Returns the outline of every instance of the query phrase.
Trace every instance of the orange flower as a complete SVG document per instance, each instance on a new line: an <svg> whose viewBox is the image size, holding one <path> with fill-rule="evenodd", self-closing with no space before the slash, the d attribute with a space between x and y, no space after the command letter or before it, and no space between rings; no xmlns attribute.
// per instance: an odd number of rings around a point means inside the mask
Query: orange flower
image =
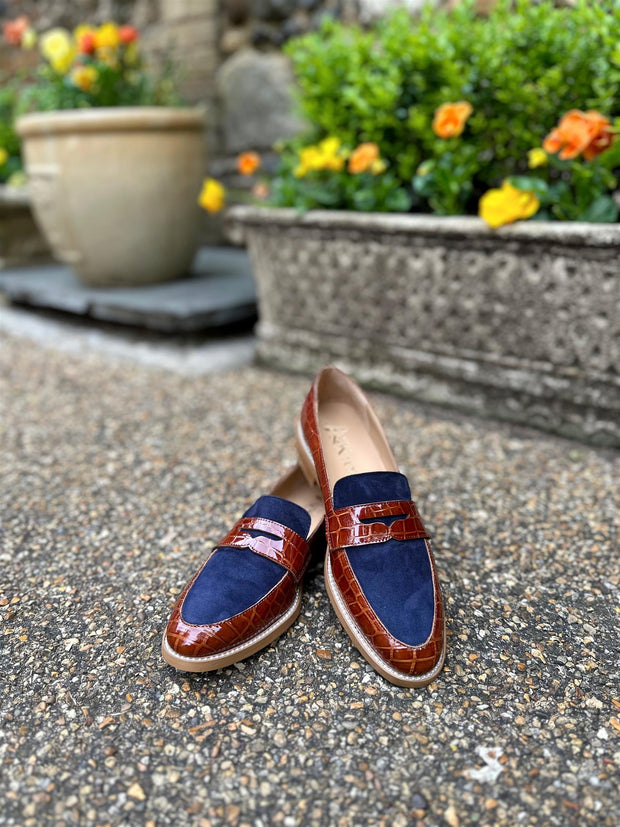
<svg viewBox="0 0 620 827"><path fill-rule="evenodd" d="M3 25L3 36L6 43L10 45L19 46L21 45L23 35L30 27L29 19L23 15L13 20L5 22Z"/></svg>
<svg viewBox="0 0 620 827"><path fill-rule="evenodd" d="M610 121L598 112L591 110L584 114L597 130L590 143L583 151L583 156L586 161L591 161L611 146L615 136L615 132Z"/></svg>
<svg viewBox="0 0 620 827"><path fill-rule="evenodd" d="M94 32L84 32L78 39L78 49L80 53L87 54L93 54L95 50L96 41Z"/></svg>
<svg viewBox="0 0 620 827"><path fill-rule="evenodd" d="M266 183L261 181L256 183L252 189L252 193L253 197L260 200L264 200L268 198L270 193L269 187Z"/></svg>
<svg viewBox="0 0 620 827"><path fill-rule="evenodd" d="M543 143L543 147L546 152L553 154L558 153L561 160L570 160L576 158L581 154L585 160L589 161L594 159L612 144L614 137L614 131L609 120L599 113L593 110L585 112L578 110L571 110L562 117L557 127L550 132Z"/></svg>
<svg viewBox="0 0 620 827"><path fill-rule="evenodd" d="M255 152L248 151L240 154L237 159L237 169L240 174L246 176L253 175L259 168L261 164L260 156Z"/></svg>
<svg viewBox="0 0 620 827"><path fill-rule="evenodd" d="M105 53L106 50L114 51L120 43L120 35L119 28L116 23L109 22L103 24L96 30L95 37L95 44L97 49Z"/></svg>
<svg viewBox="0 0 620 827"><path fill-rule="evenodd" d="M119 35L121 43L127 45L137 40L138 36L138 32L136 28L130 25L124 25L119 28Z"/></svg>
<svg viewBox="0 0 620 827"><path fill-rule="evenodd" d="M432 125L433 130L438 137L446 139L459 136L463 133L466 122L474 110L469 102L460 102L443 104L436 110Z"/></svg>
<svg viewBox="0 0 620 827"><path fill-rule="evenodd" d="M348 169L351 174L359 174L371 170L374 164L380 160L380 151L377 143L367 142L361 144L351 153L348 164Z"/></svg>

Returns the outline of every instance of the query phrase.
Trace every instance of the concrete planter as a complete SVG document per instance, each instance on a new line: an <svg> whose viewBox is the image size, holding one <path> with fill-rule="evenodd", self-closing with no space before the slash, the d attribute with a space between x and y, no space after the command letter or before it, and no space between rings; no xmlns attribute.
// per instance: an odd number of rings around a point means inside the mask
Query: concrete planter
<svg viewBox="0 0 620 827"><path fill-rule="evenodd" d="M79 110L30 114L19 119L17 129L22 138L35 215L57 258L71 265L83 281L93 286L132 285L170 280L186 273L197 247L200 213L196 200L204 167L204 113L191 109L145 107Z"/></svg>
<svg viewBox="0 0 620 827"><path fill-rule="evenodd" d="M620 226L526 222L492 232L479 219L318 211L301 216L292 210L237 207L228 212L227 222L233 240L247 242L254 267L259 298L258 359L268 365L310 373L335 360L366 385L539 428L602 445L620 445Z"/></svg>

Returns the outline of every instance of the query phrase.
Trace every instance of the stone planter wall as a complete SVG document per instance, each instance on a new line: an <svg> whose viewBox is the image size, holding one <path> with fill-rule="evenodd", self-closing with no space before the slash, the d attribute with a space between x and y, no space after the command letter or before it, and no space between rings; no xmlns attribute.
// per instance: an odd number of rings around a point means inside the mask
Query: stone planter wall
<svg viewBox="0 0 620 827"><path fill-rule="evenodd" d="M499 232L489 230L479 219L312 211L301 218L294 211L235 207L226 218L233 240L248 243L259 292L258 359L275 367L309 373L334 360L366 385L531 426L602 445L620 446L620 225L520 223Z"/></svg>

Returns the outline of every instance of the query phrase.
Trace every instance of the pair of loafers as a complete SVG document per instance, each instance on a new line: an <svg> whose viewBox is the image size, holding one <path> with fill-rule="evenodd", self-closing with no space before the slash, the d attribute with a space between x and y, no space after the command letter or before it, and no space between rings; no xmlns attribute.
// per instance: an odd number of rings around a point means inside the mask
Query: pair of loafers
<svg viewBox="0 0 620 827"><path fill-rule="evenodd" d="M445 657L445 626L442 596L429 538L411 495L409 483L398 469L381 425L362 391L344 372L329 366L317 376L303 405L295 436L300 463L288 472L268 494L259 498L219 543L179 596L163 637L162 656L175 668L192 672L217 670L250 656L280 637L300 613L303 577L316 542L326 537L325 584L334 610L357 649L382 676L398 686L423 687L440 673Z"/></svg>

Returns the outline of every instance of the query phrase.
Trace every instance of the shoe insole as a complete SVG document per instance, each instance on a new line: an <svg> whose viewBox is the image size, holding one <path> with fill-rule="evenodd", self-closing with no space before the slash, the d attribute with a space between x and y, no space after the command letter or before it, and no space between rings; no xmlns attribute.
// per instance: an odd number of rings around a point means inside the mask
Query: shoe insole
<svg viewBox="0 0 620 827"><path fill-rule="evenodd" d="M372 437L368 424L359 408L345 402L327 400L321 403L319 414L319 428L331 491L337 481L343 477L355 474L376 471L398 471L397 467L387 463L385 455L379 449Z"/></svg>
<svg viewBox="0 0 620 827"><path fill-rule="evenodd" d="M316 530L324 518L324 505L320 490L317 486L312 486L306 479L300 468L297 468L270 493L274 495L291 501L304 508L310 515L311 520L310 535Z"/></svg>

